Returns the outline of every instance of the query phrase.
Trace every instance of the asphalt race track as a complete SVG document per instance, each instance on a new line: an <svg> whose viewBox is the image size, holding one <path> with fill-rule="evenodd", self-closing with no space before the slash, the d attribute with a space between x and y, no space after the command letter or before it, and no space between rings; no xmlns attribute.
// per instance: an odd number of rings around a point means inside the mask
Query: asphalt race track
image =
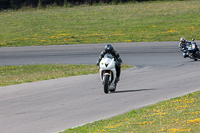
<svg viewBox="0 0 200 133"><path fill-rule="evenodd" d="M178 47L178 42L158 42L144 43L129 43L113 44L115 50L119 52L124 64L134 65L135 67L121 71L121 79L118 85L115 93L104 94L102 85L99 78L99 74L95 74L50 80L23 84L4 87L0 87L0 131L8 133L52 133L98 120L111 117L128 111L164 100L187 94L195 91L200 90L200 80L199 75L200 65L200 61L195 61L188 59L184 59ZM82 45L72 45L28 47L22 47L0 48L0 65L13 65L36 64L95 64L97 59L106 44L84 44Z"/></svg>

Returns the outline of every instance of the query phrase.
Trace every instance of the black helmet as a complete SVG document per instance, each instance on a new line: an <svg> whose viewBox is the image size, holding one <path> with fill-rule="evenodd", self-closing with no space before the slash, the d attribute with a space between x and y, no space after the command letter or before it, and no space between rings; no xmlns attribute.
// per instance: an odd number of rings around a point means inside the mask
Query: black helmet
<svg viewBox="0 0 200 133"><path fill-rule="evenodd" d="M105 47L105 52L108 53L112 53L112 52L114 49L111 44L107 44Z"/></svg>

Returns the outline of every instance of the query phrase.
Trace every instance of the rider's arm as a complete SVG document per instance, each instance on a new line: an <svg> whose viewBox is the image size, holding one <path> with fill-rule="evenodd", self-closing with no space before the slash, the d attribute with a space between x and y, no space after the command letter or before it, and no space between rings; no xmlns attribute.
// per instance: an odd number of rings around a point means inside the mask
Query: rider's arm
<svg viewBox="0 0 200 133"><path fill-rule="evenodd" d="M115 52L115 58L121 65L122 63L122 59L120 57L119 52L118 54L115 50L114 54Z"/></svg>
<svg viewBox="0 0 200 133"><path fill-rule="evenodd" d="M98 61L97 59L96 65L97 63L98 67L101 60L104 56L105 55L105 51L102 51L100 55Z"/></svg>
<svg viewBox="0 0 200 133"><path fill-rule="evenodd" d="M179 48L181 48L181 42L179 42Z"/></svg>

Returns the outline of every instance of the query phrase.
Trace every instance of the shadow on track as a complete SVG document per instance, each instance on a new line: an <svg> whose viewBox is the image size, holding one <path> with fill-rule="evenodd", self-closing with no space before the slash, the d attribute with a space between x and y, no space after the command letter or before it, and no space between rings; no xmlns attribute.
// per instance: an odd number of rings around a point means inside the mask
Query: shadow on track
<svg viewBox="0 0 200 133"><path fill-rule="evenodd" d="M144 91L155 90L157 89L140 89L136 90L129 90L117 91L113 93L126 93L133 92Z"/></svg>

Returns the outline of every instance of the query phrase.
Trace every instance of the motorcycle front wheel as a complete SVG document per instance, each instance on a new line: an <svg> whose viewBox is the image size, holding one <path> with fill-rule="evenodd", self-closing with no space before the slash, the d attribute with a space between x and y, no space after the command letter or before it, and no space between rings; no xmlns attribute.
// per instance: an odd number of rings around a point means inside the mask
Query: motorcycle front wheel
<svg viewBox="0 0 200 133"><path fill-rule="evenodd" d="M104 92L107 94L109 91L109 75L106 75L104 79Z"/></svg>

